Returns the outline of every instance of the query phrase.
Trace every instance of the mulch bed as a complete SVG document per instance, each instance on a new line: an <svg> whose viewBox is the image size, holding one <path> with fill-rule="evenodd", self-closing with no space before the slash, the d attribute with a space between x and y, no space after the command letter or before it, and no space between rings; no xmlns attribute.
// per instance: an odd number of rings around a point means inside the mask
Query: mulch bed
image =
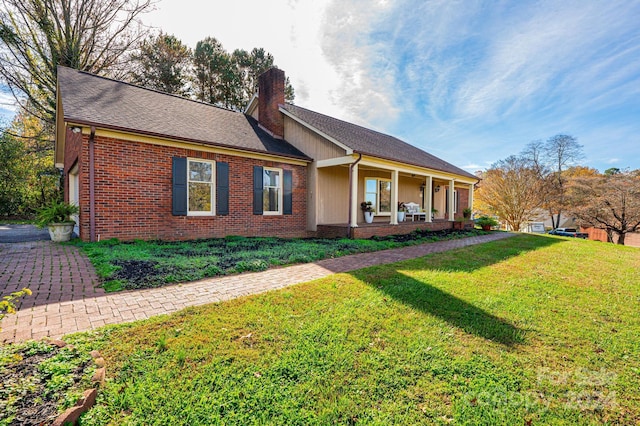
<svg viewBox="0 0 640 426"><path fill-rule="evenodd" d="M46 388L51 375L40 370L42 363L60 354L63 349L53 344L41 342L33 343L29 346L22 344L10 344L0 348L0 375L2 379L0 386L0 424L13 425L44 425L51 424L60 413L59 408L64 401L64 392L80 382L88 367L93 364L89 361L81 361L66 377L71 377L71 386L55 391ZM66 351L73 355L74 347L67 347Z"/></svg>

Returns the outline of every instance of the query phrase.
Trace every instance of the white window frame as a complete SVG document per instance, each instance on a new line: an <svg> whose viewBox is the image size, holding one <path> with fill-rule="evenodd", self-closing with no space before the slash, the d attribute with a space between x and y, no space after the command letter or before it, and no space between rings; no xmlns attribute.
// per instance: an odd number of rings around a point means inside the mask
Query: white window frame
<svg viewBox="0 0 640 426"><path fill-rule="evenodd" d="M453 213L455 214L457 213L458 205L458 191L454 188L453 195L454 199L453 204ZM448 206L449 201L448 197L449 191L448 187L445 192L445 206Z"/></svg>
<svg viewBox="0 0 640 426"><path fill-rule="evenodd" d="M188 158L187 161L187 213L188 216L214 216L215 214L216 179L216 161L208 160L197 158ZM206 183L208 182L196 181L192 181L190 178L190 165L192 162L207 163L211 164L212 173L210 185L211 203L211 211L190 211L190 183L194 182L197 183Z"/></svg>
<svg viewBox="0 0 640 426"><path fill-rule="evenodd" d="M454 201L454 210L453 212L454 214L457 213L458 207L458 192L455 188L454 191L454 195L453 193Z"/></svg>
<svg viewBox="0 0 640 426"><path fill-rule="evenodd" d="M367 195L372 193L375 197L375 203L372 203L372 206L375 210L377 214L378 210L378 205L379 193L378 195L379 189L378 182L377 178L365 177L364 182L364 198L365 202L369 200L368 199ZM367 182L369 181L374 181L376 190L374 194L374 192L369 192L367 189Z"/></svg>
<svg viewBox="0 0 640 426"><path fill-rule="evenodd" d="M386 212L380 212L380 182L387 182L391 183L391 179L375 177L364 177L364 186L365 202L367 194L373 194L367 191L367 181L372 180L376 182L376 191L375 195L376 201L374 206L375 210L375 216L390 216L392 211ZM392 208L392 206L389 207Z"/></svg>
<svg viewBox="0 0 640 426"><path fill-rule="evenodd" d="M264 209L264 203L263 206L263 215L274 216L278 215L282 215L283 207L283 180L284 176L283 173L283 169L279 168L267 167L263 167L263 198L264 196L265 190L267 187L264 177L264 172L267 171L278 172L279 182L277 187L278 193L278 211L268 211Z"/></svg>

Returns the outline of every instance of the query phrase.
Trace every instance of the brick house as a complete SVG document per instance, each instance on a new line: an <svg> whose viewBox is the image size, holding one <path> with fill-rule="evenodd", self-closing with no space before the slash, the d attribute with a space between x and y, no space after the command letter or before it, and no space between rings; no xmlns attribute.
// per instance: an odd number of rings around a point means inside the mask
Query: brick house
<svg viewBox="0 0 640 426"><path fill-rule="evenodd" d="M284 72L272 68L259 77L259 91L243 113L147 89L64 67L58 67L58 76L55 162L64 172L65 199L80 206L77 231L84 241L112 238L177 240L218 237L229 235L294 237L343 235L362 236L409 232L418 227L441 229L450 227L465 207L472 205L475 176L394 137L289 104L284 101ZM397 226L397 201L413 202L426 212L436 209L433 221L430 214L418 215L410 226ZM377 210L374 224L364 224L359 202L371 200Z"/></svg>

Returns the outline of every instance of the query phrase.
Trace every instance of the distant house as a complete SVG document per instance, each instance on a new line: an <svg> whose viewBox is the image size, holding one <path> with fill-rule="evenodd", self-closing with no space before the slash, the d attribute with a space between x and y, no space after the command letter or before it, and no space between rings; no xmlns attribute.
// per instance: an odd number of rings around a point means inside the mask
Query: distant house
<svg viewBox="0 0 640 426"><path fill-rule="evenodd" d="M548 210L541 208L537 208L533 213L528 221L523 223L518 231L520 232L533 233L543 233L553 228L553 223ZM553 219L559 222L558 228L576 228L577 226L575 218L564 215L566 214L561 214L558 221L558 215L555 215ZM507 225L504 229L511 230Z"/></svg>
<svg viewBox="0 0 640 426"><path fill-rule="evenodd" d="M259 77L259 91L249 104L245 113L232 111L60 66L58 72L56 140L56 164L64 170L65 199L80 206L78 232L83 240L114 238L178 240L232 235L297 237L350 235L359 237L409 232L415 228L448 229L466 206L472 205L475 176L394 137L289 104L284 101L284 71L272 68ZM398 202L414 202L426 212L437 210L432 221L431 214L424 214L398 226ZM359 203L370 200L376 211L374 224L365 224Z"/></svg>

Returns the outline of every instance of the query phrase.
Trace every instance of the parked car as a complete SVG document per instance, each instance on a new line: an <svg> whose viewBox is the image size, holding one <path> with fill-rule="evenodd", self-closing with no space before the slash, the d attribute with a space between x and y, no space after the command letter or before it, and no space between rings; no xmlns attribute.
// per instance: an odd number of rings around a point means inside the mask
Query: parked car
<svg viewBox="0 0 640 426"><path fill-rule="evenodd" d="M557 228L550 231L549 230L549 234L553 235L578 238L587 239L588 239L588 234L586 233L578 232L577 229L573 228Z"/></svg>

